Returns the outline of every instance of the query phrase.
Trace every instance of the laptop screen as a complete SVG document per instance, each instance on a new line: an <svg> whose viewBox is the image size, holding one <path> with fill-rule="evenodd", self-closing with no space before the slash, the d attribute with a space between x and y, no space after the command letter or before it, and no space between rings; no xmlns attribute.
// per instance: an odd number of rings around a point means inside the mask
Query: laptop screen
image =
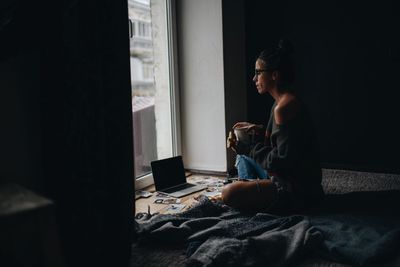
<svg viewBox="0 0 400 267"><path fill-rule="evenodd" d="M172 157L160 160L152 161L151 165L154 181L156 191L158 191L174 186L181 184L186 182L185 172L182 158L181 156Z"/></svg>

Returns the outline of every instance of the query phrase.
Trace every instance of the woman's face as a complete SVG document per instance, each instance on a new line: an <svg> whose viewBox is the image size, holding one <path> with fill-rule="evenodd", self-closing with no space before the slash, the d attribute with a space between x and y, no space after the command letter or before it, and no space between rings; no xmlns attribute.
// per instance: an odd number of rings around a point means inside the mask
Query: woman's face
<svg viewBox="0 0 400 267"><path fill-rule="evenodd" d="M254 74L253 80L255 83L257 90L259 94L264 94L270 91L276 84L275 79L272 75L273 71L266 71L265 68L265 63L263 60L257 59L256 63L255 64L255 76Z"/></svg>

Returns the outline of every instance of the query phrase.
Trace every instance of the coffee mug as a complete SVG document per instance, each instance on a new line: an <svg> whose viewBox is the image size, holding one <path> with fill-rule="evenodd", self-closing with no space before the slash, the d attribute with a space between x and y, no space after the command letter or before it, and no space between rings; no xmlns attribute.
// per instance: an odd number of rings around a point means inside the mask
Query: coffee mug
<svg viewBox="0 0 400 267"><path fill-rule="evenodd" d="M234 128L234 133L237 139L237 141L241 142L241 143L249 145L253 143L254 141L254 131L248 131L247 128L236 128L235 130Z"/></svg>

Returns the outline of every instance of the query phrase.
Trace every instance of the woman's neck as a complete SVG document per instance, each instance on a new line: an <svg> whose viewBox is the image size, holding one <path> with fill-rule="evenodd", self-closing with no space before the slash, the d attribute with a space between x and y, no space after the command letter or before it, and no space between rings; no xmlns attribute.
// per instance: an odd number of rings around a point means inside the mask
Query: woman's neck
<svg viewBox="0 0 400 267"><path fill-rule="evenodd" d="M278 104L280 100L285 93L285 90L281 90L276 87L274 89L270 91L270 94L274 99Z"/></svg>

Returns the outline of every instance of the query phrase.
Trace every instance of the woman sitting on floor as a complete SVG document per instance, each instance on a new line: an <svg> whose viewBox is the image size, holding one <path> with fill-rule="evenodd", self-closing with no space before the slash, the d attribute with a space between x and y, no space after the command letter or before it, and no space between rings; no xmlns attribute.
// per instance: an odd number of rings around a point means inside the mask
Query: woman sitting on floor
<svg viewBox="0 0 400 267"><path fill-rule="evenodd" d="M244 146L233 136L229 137L227 141L229 146L238 154L236 162L239 178L244 178L248 180L235 182L224 187L222 194L222 199L226 204L239 209L262 211L274 213L291 212L308 208L322 199L324 194L321 184L322 177L319 159L319 148L311 119L305 107L293 90L291 86L294 79L294 74L292 58L292 45L287 41L281 40L278 47L270 51L262 51L255 63L255 74L253 78L259 94L269 93L275 101L271 109L269 121L266 127L246 122L237 122L232 129L244 129L257 135L265 136L264 141L253 144L249 147Z"/></svg>

